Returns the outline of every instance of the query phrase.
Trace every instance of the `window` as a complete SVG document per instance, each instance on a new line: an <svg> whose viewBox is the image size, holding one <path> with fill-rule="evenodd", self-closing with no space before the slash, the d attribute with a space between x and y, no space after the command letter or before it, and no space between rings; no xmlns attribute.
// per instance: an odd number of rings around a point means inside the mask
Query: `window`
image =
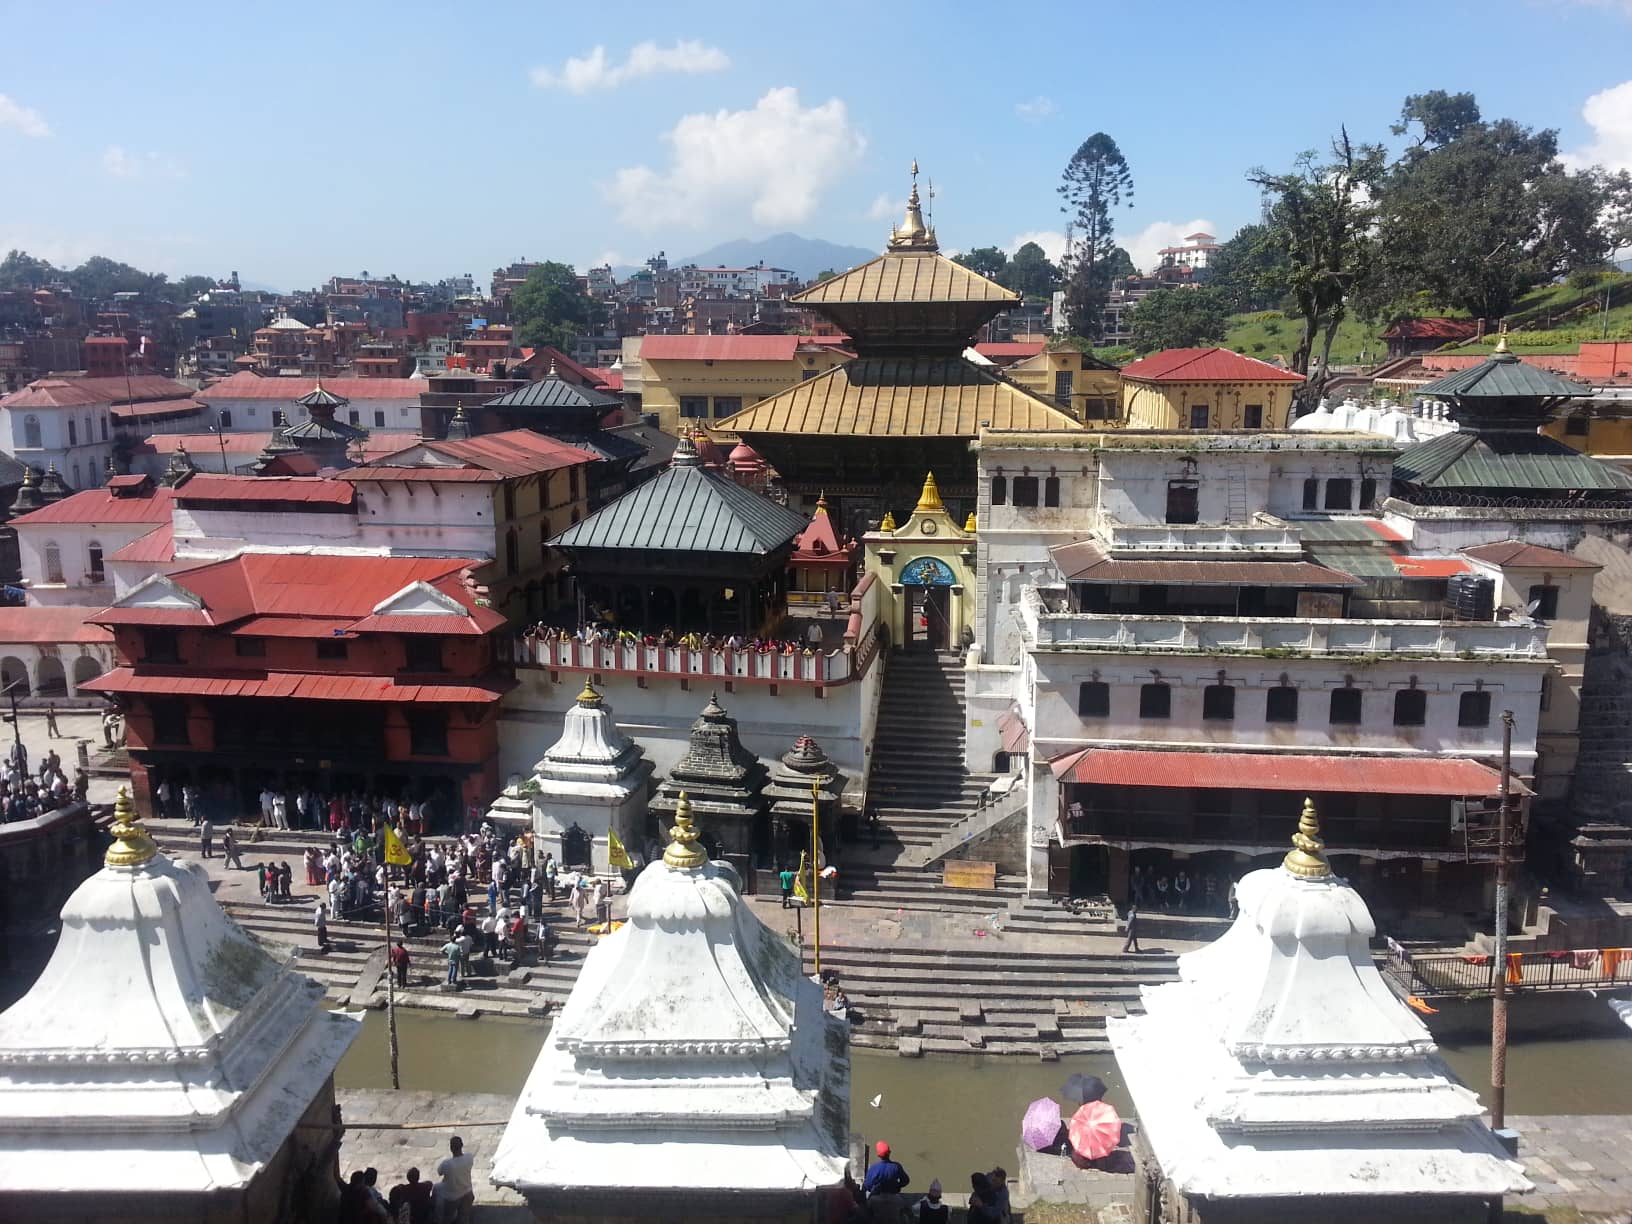
<svg viewBox="0 0 1632 1224"><path fill-rule="evenodd" d="M1168 483L1165 521L1170 524L1195 524L1199 522L1199 484L1189 481L1172 481Z"/></svg>
<svg viewBox="0 0 1632 1224"><path fill-rule="evenodd" d="M1054 398L1060 407L1070 409L1073 391L1074 372L1066 370L1055 371Z"/></svg>
<svg viewBox="0 0 1632 1224"><path fill-rule="evenodd" d="M715 418L723 418L734 414L740 411L742 407L742 401L740 397L715 397L713 402L714 414Z"/></svg>
<svg viewBox="0 0 1632 1224"><path fill-rule="evenodd" d="M1263 421L1263 406L1258 404L1249 404L1244 407L1243 414L1243 428L1261 428Z"/></svg>
<svg viewBox="0 0 1632 1224"><path fill-rule="evenodd" d="M232 425L232 418L230 410L220 410L218 414L218 425L220 430L224 431L230 429ZM104 418L103 425L103 441L107 441L107 434L106 421Z"/></svg>
<svg viewBox="0 0 1632 1224"><path fill-rule="evenodd" d="M1233 686L1221 683L1207 686L1203 693L1203 720L1234 720L1236 690Z"/></svg>
<svg viewBox="0 0 1632 1224"><path fill-rule="evenodd" d="M568 469L569 496L571 500L578 500L579 495L581 470L575 466ZM575 511L574 522L578 521Z"/></svg>
<svg viewBox="0 0 1632 1224"><path fill-rule="evenodd" d="M1589 434L1589 418L1583 414L1577 414L1566 418L1564 431L1566 436L1585 437Z"/></svg>
<svg viewBox="0 0 1632 1224"><path fill-rule="evenodd" d="M1083 419L1088 420L1107 420L1112 419L1112 402L1104 397L1091 397L1084 400L1083 407Z"/></svg>
<svg viewBox="0 0 1632 1224"><path fill-rule="evenodd" d="M338 638L318 639L315 644L315 655L318 660L345 660L348 656L348 644L346 640Z"/></svg>
<svg viewBox="0 0 1632 1224"><path fill-rule="evenodd" d="M373 414L373 423L375 428L383 428L386 424L386 414L384 410L375 410Z"/></svg>
<svg viewBox="0 0 1632 1224"><path fill-rule="evenodd" d="M1157 682L1143 685L1140 694L1140 706L1139 715L1141 719L1168 719L1171 714L1171 688L1166 684Z"/></svg>
<svg viewBox="0 0 1632 1224"><path fill-rule="evenodd" d="M26 416L23 423L24 435L24 447L37 449L43 447L41 425L38 417L31 414Z"/></svg>
<svg viewBox="0 0 1632 1224"><path fill-rule="evenodd" d="M56 584L61 584L65 582L61 558L61 548L54 542L48 542L44 549L44 557L45 579L47 583Z"/></svg>
<svg viewBox="0 0 1632 1224"><path fill-rule="evenodd" d="M1306 478L1303 482L1302 509L1307 510L1318 510L1319 492L1319 480L1315 478Z"/></svg>
<svg viewBox="0 0 1632 1224"><path fill-rule="evenodd" d="M1364 478L1360 484L1360 497L1359 508L1363 510L1370 509L1376 500L1377 484L1376 480L1372 478Z"/></svg>
<svg viewBox="0 0 1632 1224"><path fill-rule="evenodd" d="M87 566L89 582L99 583L104 580L104 563L102 546L98 542L93 542L88 546L87 555Z"/></svg>
<svg viewBox="0 0 1632 1224"><path fill-rule="evenodd" d="M1020 476L1013 479L1013 504L1017 507L1036 507L1038 503L1039 483L1038 478L1030 476Z"/></svg>
<svg viewBox="0 0 1632 1224"><path fill-rule="evenodd" d="M1267 689L1265 719L1271 723L1296 723L1298 716L1298 706L1299 694L1297 688L1289 685L1279 685Z"/></svg>
<svg viewBox="0 0 1632 1224"><path fill-rule="evenodd" d="M1491 706L1491 695L1487 690L1464 691L1459 697L1458 726L1463 727L1486 727L1490 724Z"/></svg>
<svg viewBox="0 0 1632 1224"><path fill-rule="evenodd" d="M1359 725L1362 720L1362 691L1356 688L1347 687L1332 690L1330 697L1329 722L1334 725Z"/></svg>
<svg viewBox="0 0 1632 1224"><path fill-rule="evenodd" d="M109 440L109 426L107 416L100 417L100 427L101 441L105 443ZM223 427L230 425L230 413L223 413Z"/></svg>
<svg viewBox="0 0 1632 1224"><path fill-rule="evenodd" d="M413 672L438 672L443 670L442 643L440 637L411 635L405 638L405 658L406 670Z"/></svg>
<svg viewBox="0 0 1632 1224"><path fill-rule="evenodd" d="M417 756L447 756L447 724L446 715L439 711L407 710L405 714L409 729L411 754Z"/></svg>
<svg viewBox="0 0 1632 1224"><path fill-rule="evenodd" d="M69 444L70 447L78 445L78 425L74 418L69 417L67 421Z"/></svg>
<svg viewBox="0 0 1632 1224"><path fill-rule="evenodd" d="M252 658L263 658L266 654L266 644L264 638L250 637L234 637L235 653L237 657Z"/></svg>
<svg viewBox="0 0 1632 1224"><path fill-rule="evenodd" d="M1105 682L1084 682L1079 685L1078 708L1079 717L1088 718L1101 718L1109 716L1109 686Z"/></svg>
<svg viewBox="0 0 1632 1224"><path fill-rule="evenodd" d="M1327 480L1323 507L1328 510L1350 510L1352 501L1352 481L1345 478L1336 478Z"/></svg>
<svg viewBox="0 0 1632 1224"><path fill-rule="evenodd" d="M817 376L820 371L811 368L801 369L801 381L808 380Z"/></svg>
<svg viewBox="0 0 1632 1224"><path fill-rule="evenodd" d="M145 663L179 663L179 632L168 629L147 629L142 632L143 646L143 656L141 661Z"/></svg>
<svg viewBox="0 0 1632 1224"><path fill-rule="evenodd" d="M355 426L360 425L360 411L356 409L352 409L348 410L348 423Z"/></svg>
<svg viewBox="0 0 1632 1224"><path fill-rule="evenodd" d="M1425 690L1412 688L1399 690L1395 693L1394 710L1394 726L1423 726L1426 721L1426 702L1427 694Z"/></svg>
<svg viewBox="0 0 1632 1224"><path fill-rule="evenodd" d="M287 418L283 410L279 409L272 409L272 423L274 428L280 428L287 425Z"/></svg>
<svg viewBox="0 0 1632 1224"><path fill-rule="evenodd" d="M503 500L503 513L506 520L514 519L516 515L516 498L514 485L507 480L503 486L502 496Z"/></svg>
<svg viewBox="0 0 1632 1224"><path fill-rule="evenodd" d="M1545 621L1555 619L1558 613L1558 587L1543 584L1530 586L1528 594L1528 605L1533 607L1532 616L1536 619Z"/></svg>
<svg viewBox="0 0 1632 1224"><path fill-rule="evenodd" d="M1000 475L992 478L991 483L991 504L995 506L1005 505L1007 501L1007 479Z"/></svg>
<svg viewBox="0 0 1632 1224"><path fill-rule="evenodd" d="M186 702L181 701L151 701L149 707L152 719L154 742L158 744L185 745L190 743Z"/></svg>
<svg viewBox="0 0 1632 1224"><path fill-rule="evenodd" d="M1204 430L1208 428L1210 411L1208 405L1192 405L1189 411L1189 428L1193 430Z"/></svg>
<svg viewBox="0 0 1632 1224"><path fill-rule="evenodd" d="M1056 476L1050 476L1044 479L1044 507L1056 507L1060 506L1060 479Z"/></svg>
<svg viewBox="0 0 1632 1224"><path fill-rule="evenodd" d="M708 397L696 397L682 396L679 401L679 412L682 419L702 419L707 417L708 411Z"/></svg>

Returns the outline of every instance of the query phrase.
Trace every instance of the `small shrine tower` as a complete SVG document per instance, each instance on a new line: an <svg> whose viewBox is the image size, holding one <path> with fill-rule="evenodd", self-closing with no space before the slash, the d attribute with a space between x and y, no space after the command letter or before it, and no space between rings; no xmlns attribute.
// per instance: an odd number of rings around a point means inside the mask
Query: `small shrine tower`
<svg viewBox="0 0 1632 1224"><path fill-rule="evenodd" d="M893 642L904 649L955 651L961 648L966 629L972 629L976 586L976 527L973 513L961 524L944 507L934 473L928 472L916 506L906 521L898 525L889 511L877 529L864 535L865 569L887 584L894 598L889 622Z"/></svg>
<svg viewBox="0 0 1632 1224"><path fill-rule="evenodd" d="M763 818L767 807L763 793L769 776L765 765L742 745L736 723L713 695L692 727L687 751L662 784L657 798L650 803L653 813L674 815L682 795L690 793L692 807L709 821L718 856L747 855L765 849L766 832Z"/></svg>

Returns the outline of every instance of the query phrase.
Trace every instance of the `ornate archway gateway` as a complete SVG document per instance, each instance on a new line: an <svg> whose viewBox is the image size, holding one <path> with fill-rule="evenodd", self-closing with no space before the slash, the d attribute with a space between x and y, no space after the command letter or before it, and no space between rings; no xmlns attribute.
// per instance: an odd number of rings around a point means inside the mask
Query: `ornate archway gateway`
<svg viewBox="0 0 1632 1224"><path fill-rule="evenodd" d="M907 603L903 627L903 646L908 649L947 650L953 643L951 595L952 588L957 585L954 573L947 563L935 557L919 556L902 567L901 582Z"/></svg>
<svg viewBox="0 0 1632 1224"><path fill-rule="evenodd" d="M972 617L976 525L972 515L961 525L945 510L932 472L926 476L916 508L899 526L888 513L878 529L864 536L866 570L888 584L894 598L889 612L891 640L906 649L944 651L959 650Z"/></svg>

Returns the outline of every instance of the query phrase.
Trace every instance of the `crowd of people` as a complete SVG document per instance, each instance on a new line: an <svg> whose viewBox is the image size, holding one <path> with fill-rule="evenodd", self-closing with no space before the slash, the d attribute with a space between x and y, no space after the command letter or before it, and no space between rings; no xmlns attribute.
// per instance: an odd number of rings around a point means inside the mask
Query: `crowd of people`
<svg viewBox="0 0 1632 1224"><path fill-rule="evenodd" d="M1193 875L1180 866L1175 872L1154 866L1146 867L1135 865L1130 873L1130 891L1132 904L1138 908L1236 916L1235 881L1227 874L1199 871Z"/></svg>
<svg viewBox="0 0 1632 1224"><path fill-rule="evenodd" d="M418 1167L407 1168L402 1181L386 1192L380 1188L378 1170L372 1167L353 1171L341 1187L339 1224L431 1224L440 1217L441 1224L466 1224L474 1208L473 1154L465 1152L462 1137L454 1135L449 1141L449 1155L437 1165L437 1184L424 1180Z"/></svg>
<svg viewBox="0 0 1632 1224"><path fill-rule="evenodd" d="M35 769L29 770L26 755L14 749L8 754L4 775L0 780L0 823L28 820L86 798L89 779L84 770L77 768L72 783L68 781L60 755L53 748L43 756Z"/></svg>
<svg viewBox="0 0 1632 1224"><path fill-rule="evenodd" d="M363 829L377 834L384 823L393 825L409 837L429 834L441 814L435 799L357 790L321 791L314 787L286 787L266 785L257 793L256 802L260 825L269 829L303 830L350 834ZM187 819L197 827L212 812L193 781L175 781L167 777L160 780L154 792L158 816ZM222 818L221 803L214 804L215 817Z"/></svg>
<svg viewBox="0 0 1632 1224"><path fill-rule="evenodd" d="M524 629L524 637L548 643L575 641L585 644L682 647L694 650L725 651L747 651L762 654L796 655L815 652L823 643L822 627L813 620L806 629L802 640L769 636L689 632L681 634L668 627L657 633L647 632L642 633L601 622L587 622L576 630L563 629L540 623Z"/></svg>
<svg viewBox="0 0 1632 1224"><path fill-rule="evenodd" d="M894 1158L890 1144L880 1140L875 1147L875 1157L859 1187L847 1178L843 1193L850 1198L844 1205L847 1224L949 1224L952 1208L944 1201L941 1181L933 1180L922 1195L909 1195L910 1177L903 1165ZM965 1217L970 1224L1008 1224L1012 1217L1006 1171L1002 1167L971 1173Z"/></svg>

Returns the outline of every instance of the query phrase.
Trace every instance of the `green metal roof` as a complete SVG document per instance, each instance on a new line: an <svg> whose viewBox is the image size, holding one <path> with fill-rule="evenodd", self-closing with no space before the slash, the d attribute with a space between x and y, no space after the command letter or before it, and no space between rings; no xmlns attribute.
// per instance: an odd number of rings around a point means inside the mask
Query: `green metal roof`
<svg viewBox="0 0 1632 1224"><path fill-rule="evenodd" d="M725 476L704 469L689 438L681 438L670 469L625 494L559 535L551 543L564 549L643 550L747 554L765 554L790 544L808 524L806 517L741 486Z"/></svg>
<svg viewBox="0 0 1632 1224"><path fill-rule="evenodd" d="M1359 578L1397 579L1401 576L1384 541L1373 535L1377 547L1368 547L1358 544L1321 544L1309 549L1310 555L1318 564L1345 572Z"/></svg>
<svg viewBox="0 0 1632 1224"><path fill-rule="evenodd" d="M1590 394L1589 388L1522 361L1514 353L1499 351L1477 366L1455 371L1416 389L1415 394L1453 399L1544 399L1581 397Z"/></svg>
<svg viewBox="0 0 1632 1224"><path fill-rule="evenodd" d="M1305 543L1352 543L1386 546L1391 538L1380 535L1373 525L1376 521L1372 519L1334 519L1295 520L1291 524Z"/></svg>
<svg viewBox="0 0 1632 1224"><path fill-rule="evenodd" d="M615 396L568 382L558 377L548 377L514 390L485 402L484 406L492 408L562 408L603 411L621 406L621 400Z"/></svg>
<svg viewBox="0 0 1632 1224"><path fill-rule="evenodd" d="M1408 448L1394 460L1394 478L1404 483L1436 488L1508 490L1606 490L1621 491L1632 490L1632 475L1572 449L1558 441L1540 434L1506 433L1483 435L1473 432L1459 432L1441 436Z"/></svg>

